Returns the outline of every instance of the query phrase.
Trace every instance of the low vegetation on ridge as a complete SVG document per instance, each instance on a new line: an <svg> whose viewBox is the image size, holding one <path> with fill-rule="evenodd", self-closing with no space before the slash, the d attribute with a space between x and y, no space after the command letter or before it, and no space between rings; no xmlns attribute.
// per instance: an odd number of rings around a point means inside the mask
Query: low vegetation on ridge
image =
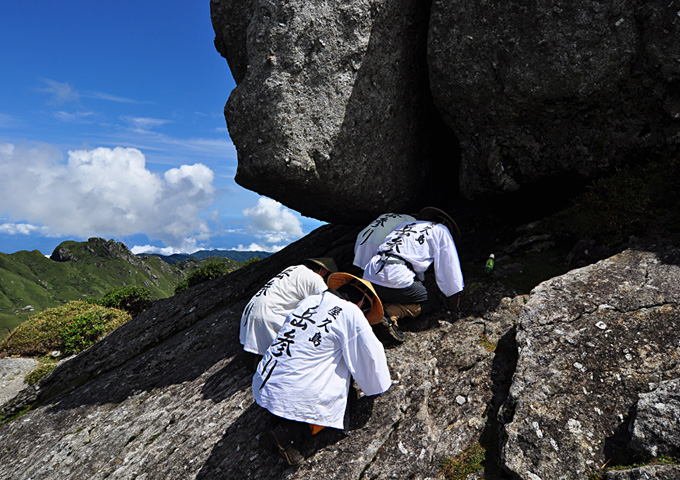
<svg viewBox="0 0 680 480"><path fill-rule="evenodd" d="M123 243L91 237L87 242L64 241L57 247L49 259L38 251L22 251L11 254L0 253L0 341L12 330L33 315L49 308L56 307L75 300L96 300L118 288L145 288L148 292L148 298L136 300L142 303L173 296L178 285L183 283L207 263L221 264L219 268L222 273L233 271L253 260L254 252L203 251L177 258L163 257L155 255L133 255ZM103 305L120 308L115 299L109 299L111 303ZM134 316L137 312L124 307ZM244 261L233 259L228 255L236 256ZM266 252L257 252L262 256L266 256Z"/></svg>
<svg viewBox="0 0 680 480"><path fill-rule="evenodd" d="M58 356L77 354L132 318L130 314L120 309L104 307L100 305L83 301L72 301L63 306L50 308L34 316L14 329L0 344L0 356L40 357L49 355L53 352L60 352Z"/></svg>

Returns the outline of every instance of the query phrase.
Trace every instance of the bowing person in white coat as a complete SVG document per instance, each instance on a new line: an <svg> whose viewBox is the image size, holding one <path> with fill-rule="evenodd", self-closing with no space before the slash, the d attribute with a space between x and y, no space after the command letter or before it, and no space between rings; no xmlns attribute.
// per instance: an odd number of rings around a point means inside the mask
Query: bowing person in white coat
<svg viewBox="0 0 680 480"><path fill-rule="evenodd" d="M288 267L268 281L250 300L242 313L239 337L245 351L259 356L263 355L266 350L275 338L286 317L300 301L310 295L322 292L327 288L325 280L329 273L337 272L336 264L332 258L308 258L300 265Z"/></svg>
<svg viewBox="0 0 680 480"><path fill-rule="evenodd" d="M406 221L413 221L417 219L413 216L405 214L391 213L384 213L377 218L363 229L357 236L354 248L354 256L353 265L359 268L363 271L366 265L376 253L379 247L384 241L386 236L399 224Z"/></svg>
<svg viewBox="0 0 680 480"><path fill-rule="evenodd" d="M404 335L398 328L397 322L400 318L417 316L435 309L439 304L436 291L429 290L423 283L425 271L433 264L436 282L439 289L447 299L449 308L456 304L450 301L463 290L464 282L454 238L460 236L458 227L448 214L433 207L426 207L418 213L418 220L401 222L387 236L365 268L363 278L371 282L385 306L385 315L383 322L392 336L398 341L404 341Z"/></svg>
<svg viewBox="0 0 680 480"><path fill-rule="evenodd" d="M374 333L368 321L379 322L383 315L382 305L370 283L348 273L341 272L330 275L328 281L329 289L319 294L309 296L300 302L287 317L276 338L264 354L252 382L253 395L257 403L277 417L278 423L275 428L263 433L261 440L266 447L276 450L291 466L303 461L299 448L304 439L326 427L341 429L346 428L348 394L352 378L367 396L381 394L389 389L391 380L383 346Z"/></svg>

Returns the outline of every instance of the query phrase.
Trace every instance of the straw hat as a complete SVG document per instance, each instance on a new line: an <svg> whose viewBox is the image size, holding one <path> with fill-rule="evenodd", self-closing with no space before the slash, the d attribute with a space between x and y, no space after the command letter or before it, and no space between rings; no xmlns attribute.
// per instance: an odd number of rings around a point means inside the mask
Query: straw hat
<svg viewBox="0 0 680 480"><path fill-rule="evenodd" d="M418 220L431 221L443 224L446 226L452 235L455 243L460 241L461 234L457 225L447 213L440 209L431 206L429 207L423 207L417 215Z"/></svg>
<svg viewBox="0 0 680 480"><path fill-rule="evenodd" d="M336 264L333 258L329 257L322 257L320 258L308 258L307 260L319 265L327 270L331 273L334 273L338 271Z"/></svg>
<svg viewBox="0 0 680 480"><path fill-rule="evenodd" d="M365 315L370 325L374 325L381 322L384 314L382 302L380 300L371 283L361 278L345 272L338 272L330 275L327 282L329 288L336 290L347 283L354 281L359 283L366 287L373 295L373 302L371 310Z"/></svg>

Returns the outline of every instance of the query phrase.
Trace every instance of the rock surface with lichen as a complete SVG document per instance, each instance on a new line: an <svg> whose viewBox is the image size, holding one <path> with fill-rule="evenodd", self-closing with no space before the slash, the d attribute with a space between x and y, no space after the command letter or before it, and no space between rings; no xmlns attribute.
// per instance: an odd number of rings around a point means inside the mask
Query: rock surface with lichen
<svg viewBox="0 0 680 480"><path fill-rule="evenodd" d="M503 448L503 461L507 468L521 478L548 478L561 479L584 478L609 462L619 464L633 458L628 449L630 415L639 398L669 381L680 378L680 309L677 285L680 280L677 251L660 254L629 250L610 258L545 282L535 288L519 319L517 330L518 361L511 388L503 412L507 418L504 430L507 439ZM656 417L677 435L680 429L675 420Z"/></svg>

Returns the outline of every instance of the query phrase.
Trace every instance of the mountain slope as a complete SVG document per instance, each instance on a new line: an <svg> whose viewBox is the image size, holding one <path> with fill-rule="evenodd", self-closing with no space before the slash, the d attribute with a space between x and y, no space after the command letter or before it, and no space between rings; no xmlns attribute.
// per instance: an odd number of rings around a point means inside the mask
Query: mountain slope
<svg viewBox="0 0 680 480"><path fill-rule="evenodd" d="M56 249L48 259L38 251L22 251L11 254L0 253L0 338L4 337L11 329L27 319L29 315L49 307L60 305L71 300L94 298L100 298L109 290L129 285L142 286L149 289L153 299L164 298L173 295L175 287L187 274L207 261L225 261L234 269L240 266L239 262L225 258L210 258L171 265L157 257L140 258L130 252L123 243L91 237L87 242L64 241Z"/></svg>

